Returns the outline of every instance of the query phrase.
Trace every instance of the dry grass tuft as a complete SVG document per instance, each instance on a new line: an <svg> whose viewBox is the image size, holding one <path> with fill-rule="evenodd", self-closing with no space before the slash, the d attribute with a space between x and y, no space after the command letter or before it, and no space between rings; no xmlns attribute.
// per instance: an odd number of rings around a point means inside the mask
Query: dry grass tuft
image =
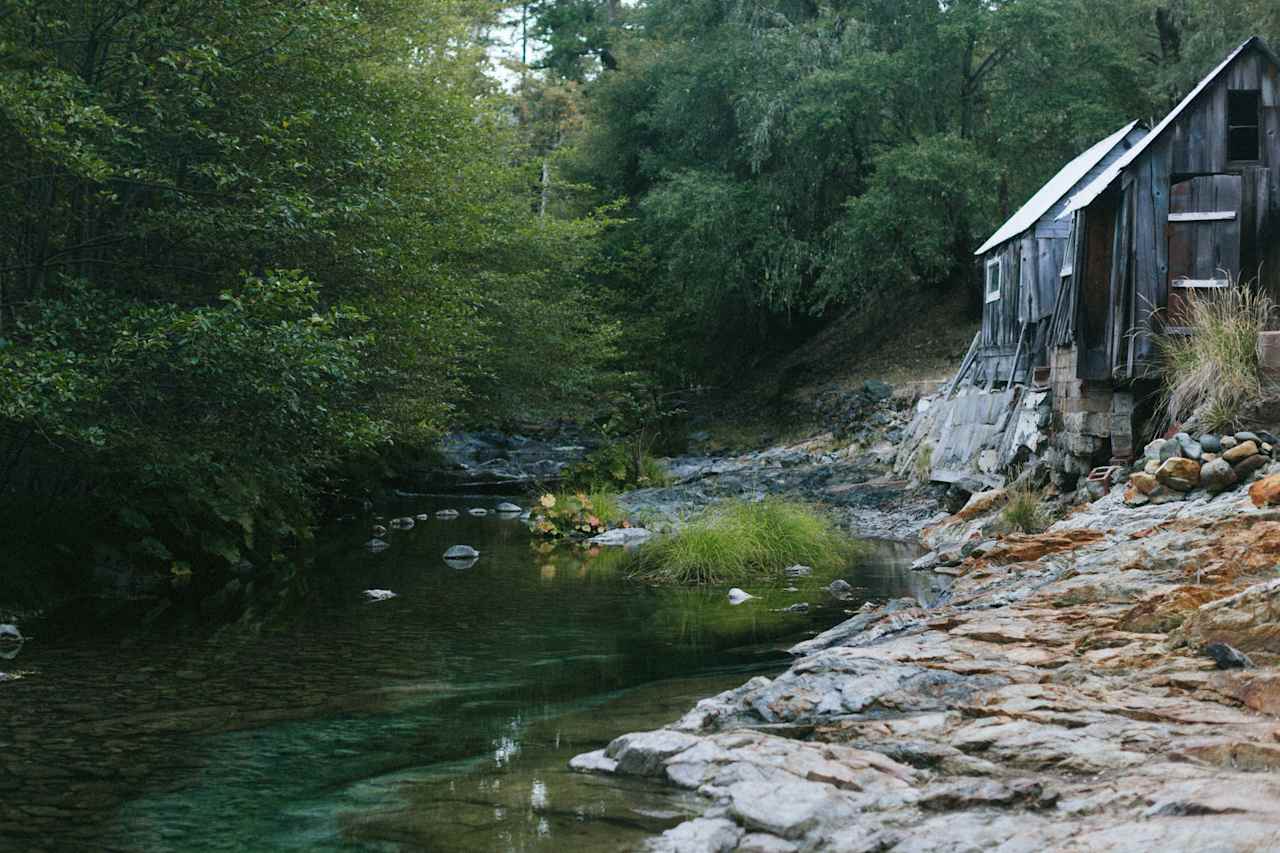
<svg viewBox="0 0 1280 853"><path fill-rule="evenodd" d="M1269 296L1237 283L1205 295L1190 294L1187 299L1187 322L1190 334L1167 332L1155 336L1163 383L1163 408L1170 424L1182 423L1195 414L1200 427L1207 432L1231 431L1241 426L1241 419L1248 406L1263 394L1258 347L1260 333L1267 330L1274 318L1275 306Z"/></svg>

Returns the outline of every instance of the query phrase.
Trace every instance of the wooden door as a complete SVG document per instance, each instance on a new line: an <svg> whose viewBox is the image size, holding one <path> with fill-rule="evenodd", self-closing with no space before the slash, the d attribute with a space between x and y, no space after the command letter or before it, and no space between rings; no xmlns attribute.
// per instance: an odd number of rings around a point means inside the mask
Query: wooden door
<svg viewBox="0 0 1280 853"><path fill-rule="evenodd" d="M1242 178L1238 175L1221 174L1195 177L1175 183L1171 188L1168 229L1169 286L1168 295L1168 323L1173 329L1187 326L1187 296L1230 286L1240 272Z"/></svg>

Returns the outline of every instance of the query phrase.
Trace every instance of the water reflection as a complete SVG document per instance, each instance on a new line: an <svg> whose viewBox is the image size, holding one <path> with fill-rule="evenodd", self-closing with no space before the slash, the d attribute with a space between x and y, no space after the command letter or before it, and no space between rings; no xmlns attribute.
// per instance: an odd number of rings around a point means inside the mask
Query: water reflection
<svg viewBox="0 0 1280 853"><path fill-rule="evenodd" d="M641 780L607 780L569 773L568 757L601 746L622 731L651 728L678 717L699 698L784 666L788 643L835 623L861 602L838 601L821 590L827 578L796 579L795 592L762 587L742 608L729 606L724 590L646 589L625 581L616 549L561 550L532 542L521 521L496 516L435 519L444 502L418 501L385 509L387 517L431 517L407 529L389 529L382 552L367 551L369 518L326 533L314 565L286 585L261 588L242 623L217 630L132 631L114 636L69 623L41 626L22 658L34 675L2 686L7 726L0 727L0 784L22 795L0 799L0 849L124 848L157 850L396 849L464 850L615 849L670 825L691 809L693 800ZM908 594L917 578L877 562L846 575L877 598ZM485 555L465 572L441 564L441 553L456 542L470 542ZM397 596L371 606L366 590L393 590ZM802 600L812 605L807 613L777 612Z"/></svg>

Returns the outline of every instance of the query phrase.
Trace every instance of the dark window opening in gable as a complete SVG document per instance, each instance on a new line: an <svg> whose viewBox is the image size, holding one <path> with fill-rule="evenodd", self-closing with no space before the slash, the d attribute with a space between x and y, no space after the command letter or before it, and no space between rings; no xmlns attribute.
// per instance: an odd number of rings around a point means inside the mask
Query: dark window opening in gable
<svg viewBox="0 0 1280 853"><path fill-rule="evenodd" d="M1260 159L1260 92L1256 90L1228 92L1228 161L1256 161Z"/></svg>

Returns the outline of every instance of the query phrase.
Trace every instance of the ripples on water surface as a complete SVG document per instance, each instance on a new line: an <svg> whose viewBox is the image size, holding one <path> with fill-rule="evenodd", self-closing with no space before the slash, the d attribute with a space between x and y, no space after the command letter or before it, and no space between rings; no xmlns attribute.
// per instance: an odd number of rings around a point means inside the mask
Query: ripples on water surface
<svg viewBox="0 0 1280 853"><path fill-rule="evenodd" d="M820 589L830 578L806 580L800 593L752 589L763 597L732 608L722 590L652 590L619 577L608 552L539 551L518 519L464 516L454 521L429 520L386 537L393 547L377 555L360 547L370 536L366 520L330 530L293 603L264 617L224 629L108 638L70 625L44 624L16 661L28 677L0 686L0 780L0 849L219 850L620 850L675 823L692 808L688 796L651 783L571 774L566 761L626 731L657 727L678 717L700 697L738 685L751 673L784 669L786 643L836 623L861 602L834 602ZM843 575L870 598L926 593L902 562L912 555L881 548L875 561ZM424 498L387 509L389 514L432 512L440 507L494 506L497 499ZM473 544L483 557L462 572L446 566L440 554L452 544ZM376 604L362 600L365 588L391 588L399 597ZM803 615L769 612L800 600L822 605Z"/></svg>

